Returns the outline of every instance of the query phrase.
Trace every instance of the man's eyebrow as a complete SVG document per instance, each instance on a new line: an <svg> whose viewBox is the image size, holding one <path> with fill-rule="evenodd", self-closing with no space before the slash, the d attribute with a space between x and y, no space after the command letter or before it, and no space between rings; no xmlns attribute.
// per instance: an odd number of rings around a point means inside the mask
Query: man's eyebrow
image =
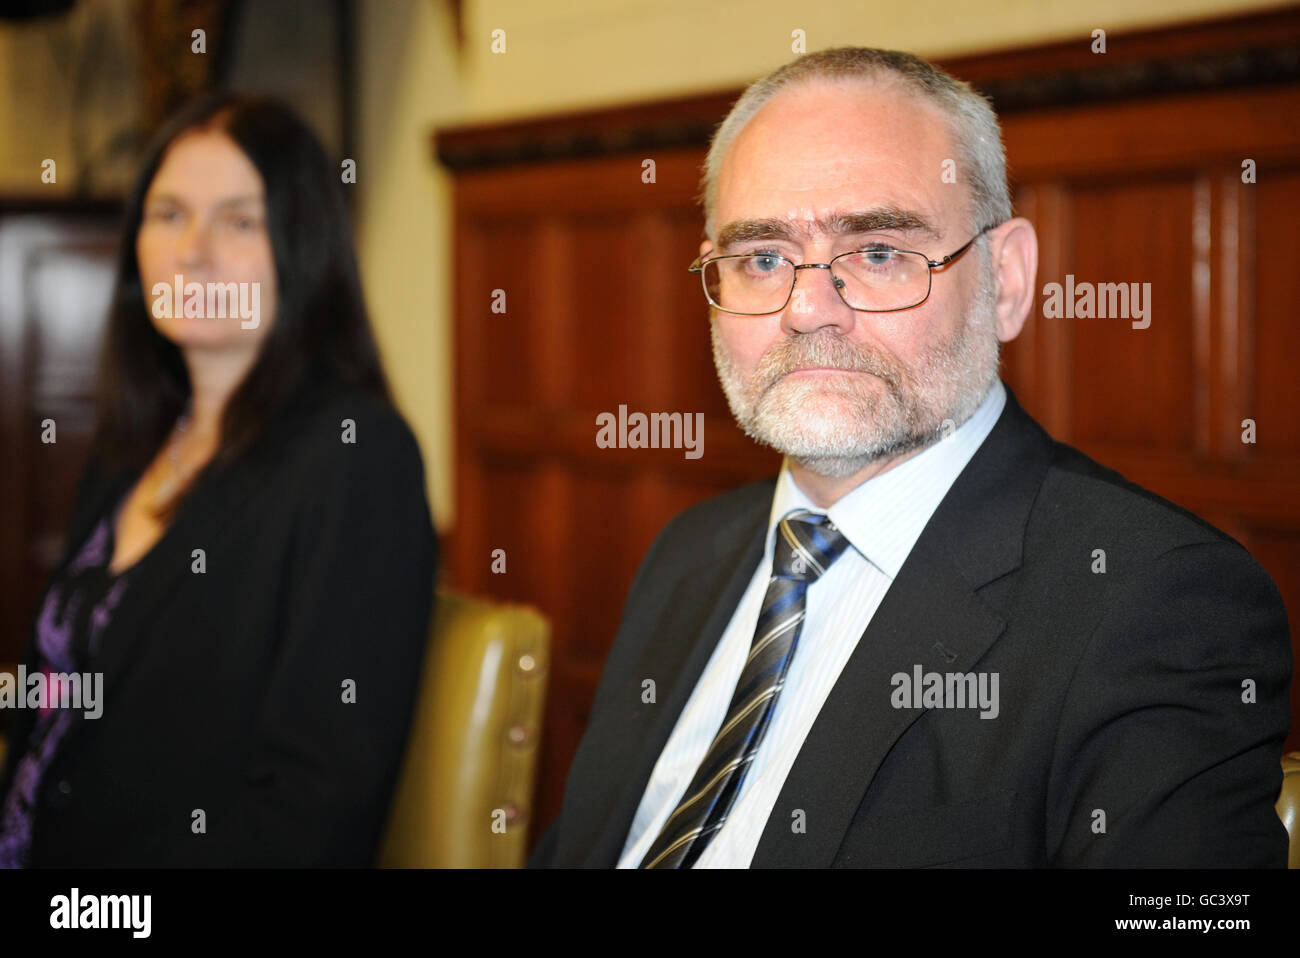
<svg viewBox="0 0 1300 958"><path fill-rule="evenodd" d="M891 231L921 235L934 240L941 238L942 233L928 218L918 212L891 207L881 207L865 211L838 212L815 220L811 225L805 220L793 220L786 218L771 218L740 220L729 223L720 230L717 245L720 250L726 250L739 243L757 240L810 240L815 233L838 235L852 235L880 231Z"/></svg>

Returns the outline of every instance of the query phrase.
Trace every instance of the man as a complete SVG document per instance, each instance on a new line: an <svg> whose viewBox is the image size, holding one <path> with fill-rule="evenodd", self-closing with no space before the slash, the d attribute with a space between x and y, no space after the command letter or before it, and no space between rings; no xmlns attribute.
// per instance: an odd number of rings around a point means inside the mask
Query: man
<svg viewBox="0 0 1300 958"><path fill-rule="evenodd" d="M908 54L844 48L804 56L751 86L716 133L705 173L706 236L697 265L710 306L716 367L734 415L749 435L787 455L779 477L694 506L663 529L635 580L568 780L562 812L537 847L529 865L611 867L919 866L1285 866L1288 836L1275 813L1291 666L1287 618L1275 584L1236 541L1046 435L997 377L1001 345L1018 335L1033 303L1038 250L1032 224L1012 217L996 116L974 91Z"/></svg>

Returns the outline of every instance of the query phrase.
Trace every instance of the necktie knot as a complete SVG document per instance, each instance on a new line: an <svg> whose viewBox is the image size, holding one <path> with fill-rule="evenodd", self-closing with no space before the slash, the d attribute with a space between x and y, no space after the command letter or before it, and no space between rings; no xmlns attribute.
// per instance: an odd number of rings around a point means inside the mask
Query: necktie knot
<svg viewBox="0 0 1300 958"><path fill-rule="evenodd" d="M818 579L848 547L849 542L830 521L828 516L801 509L793 511L781 519L777 527L773 564L773 576L810 583Z"/></svg>

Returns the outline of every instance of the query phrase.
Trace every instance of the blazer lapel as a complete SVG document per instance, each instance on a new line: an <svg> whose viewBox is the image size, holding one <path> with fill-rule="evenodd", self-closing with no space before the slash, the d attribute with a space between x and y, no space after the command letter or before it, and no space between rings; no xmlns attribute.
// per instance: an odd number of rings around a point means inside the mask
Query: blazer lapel
<svg viewBox="0 0 1300 958"><path fill-rule="evenodd" d="M153 635L148 623L161 602L178 590L183 575L191 575L191 549L203 548L209 552L230 533L231 525L226 521L241 501L256 487L252 471L246 466L233 468L228 476L210 474L197 483L178 510L174 520L151 550L129 572L131 578L99 641L98 650L83 667L85 671L102 673L103 702L110 703L124 671L136 655L145 634ZM70 537L72 551L78 549L94 524L132 487L135 478L119 473L107 483L89 525L79 537ZM82 710L71 710L66 739L86 720Z"/></svg>
<svg viewBox="0 0 1300 958"><path fill-rule="evenodd" d="M98 655L91 658L91 671L102 671L105 694L111 696L116 681L129 663L142 636L151 631L148 624L161 603L181 589L184 577L198 574L193 571L193 550L202 549L210 562L216 546L224 542L238 528L230 520L258 484L259 467L252 461L242 461L215 469L197 482L183 501L171 524L155 545L128 573L130 578L121 599L100 639Z"/></svg>
<svg viewBox="0 0 1300 958"><path fill-rule="evenodd" d="M856 811L884 757L924 709L895 709L891 704L892 676L900 672L910 676L918 664L924 672L964 672L972 670L1005 628L1005 620L979 597L979 587L1019 567L1027 518L1051 456L1051 439L1021 408L1008 387L1006 406L994 428L941 502L885 596L818 715L785 782L751 862L751 867L826 867L831 864ZM791 824L794 809L805 811L807 833L794 833Z"/></svg>
<svg viewBox="0 0 1300 958"><path fill-rule="evenodd" d="M668 693L648 713L648 721L620 729L620 747L600 756L599 776L603 781L617 783L613 805L595 797L591 813L567 816L574 829L560 837L560 861L572 861L575 856L564 849L587 849L580 862L583 867L615 867L634 817L656 763L762 557L773 483L763 483L768 495L754 497L757 505L715 535L713 554L703 558L705 563L685 571L676 583L664 615L631 672L632 676L660 677L659 687Z"/></svg>
<svg viewBox="0 0 1300 958"><path fill-rule="evenodd" d="M264 435L233 463L219 464L204 472L180 504L171 524L155 545L129 572L130 580L100 640L98 657L92 659L92 671L103 671L105 695L110 697L116 680L132 660L141 637L151 631L148 624L160 605L181 587L185 577L193 575L193 550L202 549L210 562L216 548L238 533L239 526L232 521L254 490L268 487L277 463L299 427L328 391L328 385L306 384L299 387L282 410L268 421Z"/></svg>
<svg viewBox="0 0 1300 958"><path fill-rule="evenodd" d="M104 469L93 456L86 464L86 470L69 518L60 556L47 576L47 583L60 576L78 553L97 522L120 498L131 484L131 478L126 472ZM22 663L30 673L37 670L40 660L37 630L40 610L46 600L44 591L29 621L28 636ZM10 743L26 743L36 718L35 711L25 709L17 712L8 733ZM2 774L13 764L12 756L18 754L18 748L10 748L10 761L0 763L0 794L5 794L12 780ZM70 711L70 723L75 724L82 719L83 712Z"/></svg>
<svg viewBox="0 0 1300 958"><path fill-rule="evenodd" d="M138 477L123 469L108 469L96 472L84 496L79 495L69 520L60 558L50 572L50 580L60 575L78 553L97 524L120 500L132 486ZM102 470L93 459L86 467L93 470Z"/></svg>
<svg viewBox="0 0 1300 958"><path fill-rule="evenodd" d="M314 407L329 392L328 384L300 386L282 412L268 422L265 434L253 449L231 464L217 465L204 472L179 506L170 526L145 556L128 571L130 579L85 670L102 673L105 699L111 699L118 681L135 656L144 651L138 648L161 604L178 590L185 576L193 575L193 550L202 548L210 558L215 548L237 534L238 526L231 520L254 491L267 486L283 448ZM97 522L114 507L139 479L139 473L109 469L98 475L69 527L70 531L56 574L71 561ZM69 732L84 720L82 711L71 712Z"/></svg>

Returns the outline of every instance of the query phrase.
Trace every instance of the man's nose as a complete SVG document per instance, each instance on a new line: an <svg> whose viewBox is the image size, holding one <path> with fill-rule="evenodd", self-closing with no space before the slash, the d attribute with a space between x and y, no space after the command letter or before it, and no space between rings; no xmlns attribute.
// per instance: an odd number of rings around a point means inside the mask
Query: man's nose
<svg viewBox="0 0 1300 958"><path fill-rule="evenodd" d="M807 265L797 269L790 301L783 315L783 323L793 332L812 332L827 326L839 326L844 332L856 322L856 312L846 304L839 291L842 283L825 265Z"/></svg>

